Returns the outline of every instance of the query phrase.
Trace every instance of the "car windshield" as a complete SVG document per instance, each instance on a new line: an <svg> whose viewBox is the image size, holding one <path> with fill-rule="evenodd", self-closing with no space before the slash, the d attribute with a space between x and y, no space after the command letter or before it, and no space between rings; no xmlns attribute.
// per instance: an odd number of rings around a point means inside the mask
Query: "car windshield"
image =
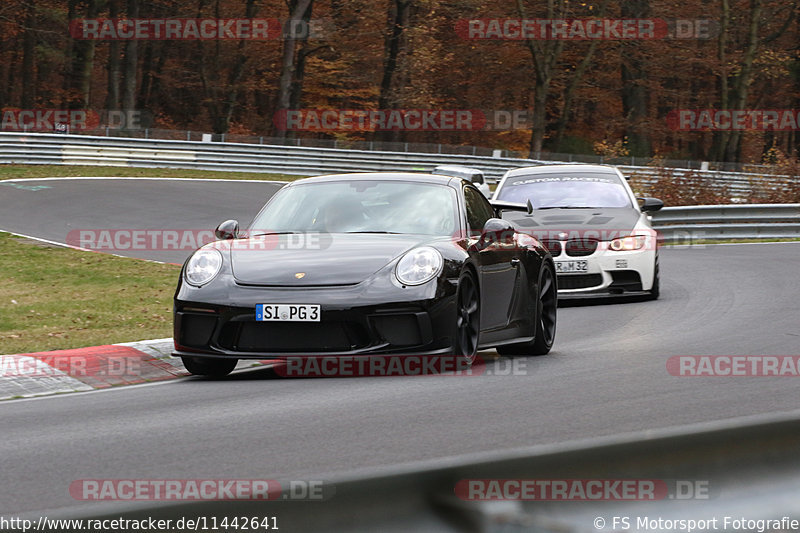
<svg viewBox="0 0 800 533"><path fill-rule="evenodd" d="M530 200L535 209L560 208L585 208L600 207L611 208L632 207L631 201L618 175L610 173L584 172L573 172L567 173L550 172L515 176L507 178L496 199L509 202L524 203Z"/></svg>
<svg viewBox="0 0 800 533"><path fill-rule="evenodd" d="M300 184L281 189L256 218L251 227L251 233L286 232L373 233L398 233L448 236L455 232L457 223L455 193L451 188L442 185L413 182L356 180Z"/></svg>

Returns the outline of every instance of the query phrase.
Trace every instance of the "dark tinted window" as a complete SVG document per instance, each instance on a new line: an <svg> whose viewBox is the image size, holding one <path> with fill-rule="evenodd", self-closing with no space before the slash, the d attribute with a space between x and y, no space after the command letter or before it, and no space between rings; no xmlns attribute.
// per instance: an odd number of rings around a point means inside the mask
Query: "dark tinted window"
<svg viewBox="0 0 800 533"><path fill-rule="evenodd" d="M302 232L383 232L451 236L457 228L456 194L449 186L414 182L353 180L309 183L299 184L281 189L270 201L250 227L253 232L297 231Z"/></svg>
<svg viewBox="0 0 800 533"><path fill-rule="evenodd" d="M486 221L495 216L494 211L491 205L479 191L473 187L465 187L464 191L468 225L471 233L480 233L485 225Z"/></svg>

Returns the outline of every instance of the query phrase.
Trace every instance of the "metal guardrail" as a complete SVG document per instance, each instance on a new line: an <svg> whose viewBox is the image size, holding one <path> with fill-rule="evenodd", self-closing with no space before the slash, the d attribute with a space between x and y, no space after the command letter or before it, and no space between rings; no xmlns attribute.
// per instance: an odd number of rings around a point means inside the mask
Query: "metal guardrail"
<svg viewBox="0 0 800 533"><path fill-rule="evenodd" d="M743 204L741 205L717 205L666 207L653 214L653 224L666 243L679 244L689 244L705 240L800 238L800 204Z"/></svg>
<svg viewBox="0 0 800 533"><path fill-rule="evenodd" d="M45 134L27 134L0 132L0 163L33 164L61 164L127 166L150 168L180 168L250 172L269 172L296 175L316 175L326 173L370 171L416 171L429 172L436 166L443 164L458 164L479 168L493 181L512 168L560 163L544 160L430 153L388 152L295 146L104 137L100 136ZM710 188L744 196L756 183L760 186L777 186L785 181L787 177L759 174L621 165L620 170L645 189L663 177L695 176Z"/></svg>
<svg viewBox="0 0 800 533"><path fill-rule="evenodd" d="M267 172L306 176L328 173L378 171L409 171L430 172L439 164L456 164L479 168L491 179L499 179L508 169L556 163L549 161L464 155L346 150L341 149L272 145L101 137L78 135L0 133L0 163L21 164L57 164L119 166L151 168L176 168L263 173ZM800 215L796 206L748 205L733 206L667 207L654 215L654 223L663 234L666 242L694 242L700 239L727 239L800 237ZM779 176L698 170L619 166L638 186L646 188L664 177L697 176L709 188L744 195L756 184L762 187L780 186L788 178Z"/></svg>
<svg viewBox="0 0 800 533"><path fill-rule="evenodd" d="M105 126L92 129L71 130L69 134L76 135L138 139L199 141L208 138L215 142L230 143L259 144L387 152L408 152L437 154L494 156L499 150L499 157L540 159L552 162L566 162L635 166L652 165L653 157L621 156L607 156L596 154L563 153L544 151L531 155L527 152L483 146L405 141L388 141L345 139L333 139L322 137L269 137L246 134L211 134L199 131L153 128L131 129L119 129ZM700 169L707 168L713 170L741 172L756 172L768 166L762 164L731 162L714 162L686 159L672 159L667 158L658 160L660 166L685 169ZM67 133L44 129L29 129L23 124L22 134L35 133Z"/></svg>
<svg viewBox="0 0 800 533"><path fill-rule="evenodd" d="M280 531L419 531L495 533L504 532L576 533L604 531L679 530L675 527L636 528L638 518L673 520L720 520L714 530L755 531L755 527L723 527L723 517L757 519L799 518L800 464L796 453L800 445L800 411L778 415L762 416L575 442L433 460L420 464L371 470L359 475L322 477L323 492L331 497L321 501L294 501L286 491L270 501L252 502L241 501L121 504L48 512L50 518L138 519L174 519L205 516L210 524L213 517L276 517ZM538 490L526 498L503 501L471 501L457 496L456 488L461 480L533 480L545 482L563 480L648 480L662 483L666 490L645 501L614 497L586 498L569 501L537 501ZM614 521L614 517L627 517L633 522L631 528ZM676 491L679 485L693 490Z"/></svg>

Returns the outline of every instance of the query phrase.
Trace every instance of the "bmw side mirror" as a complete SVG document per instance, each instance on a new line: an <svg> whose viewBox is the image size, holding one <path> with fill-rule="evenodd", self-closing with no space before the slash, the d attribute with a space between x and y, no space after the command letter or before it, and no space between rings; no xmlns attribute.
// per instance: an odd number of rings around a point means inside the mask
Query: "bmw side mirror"
<svg viewBox="0 0 800 533"><path fill-rule="evenodd" d="M647 197L649 198L638 198L641 208L642 212L655 212L659 210L664 207L664 203L660 199Z"/></svg>
<svg viewBox="0 0 800 533"><path fill-rule="evenodd" d="M223 240L234 239L238 237L239 229L239 225L238 221L234 220L226 220L219 225L215 230L215 235L218 240Z"/></svg>

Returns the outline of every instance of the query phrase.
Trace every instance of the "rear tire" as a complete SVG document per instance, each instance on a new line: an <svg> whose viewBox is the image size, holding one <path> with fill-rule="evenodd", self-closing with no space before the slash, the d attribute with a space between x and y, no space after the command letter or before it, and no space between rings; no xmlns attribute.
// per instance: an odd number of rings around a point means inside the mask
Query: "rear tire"
<svg viewBox="0 0 800 533"><path fill-rule="evenodd" d="M505 356L526 355L546 355L551 350L555 338L557 315L557 285L553 267L548 264L544 264L540 272L539 291L537 302L536 329L533 341L496 347L498 353Z"/></svg>
<svg viewBox="0 0 800 533"><path fill-rule="evenodd" d="M191 374L200 376L215 377L222 377L226 376L232 372L238 363L238 359L222 359L202 358L182 356L182 361L184 366Z"/></svg>
<svg viewBox="0 0 800 533"><path fill-rule="evenodd" d="M456 356L462 356L470 366L474 361L477 355L480 327L480 302L477 284L471 271L466 270L460 275L457 291L456 314L456 332L454 346Z"/></svg>

